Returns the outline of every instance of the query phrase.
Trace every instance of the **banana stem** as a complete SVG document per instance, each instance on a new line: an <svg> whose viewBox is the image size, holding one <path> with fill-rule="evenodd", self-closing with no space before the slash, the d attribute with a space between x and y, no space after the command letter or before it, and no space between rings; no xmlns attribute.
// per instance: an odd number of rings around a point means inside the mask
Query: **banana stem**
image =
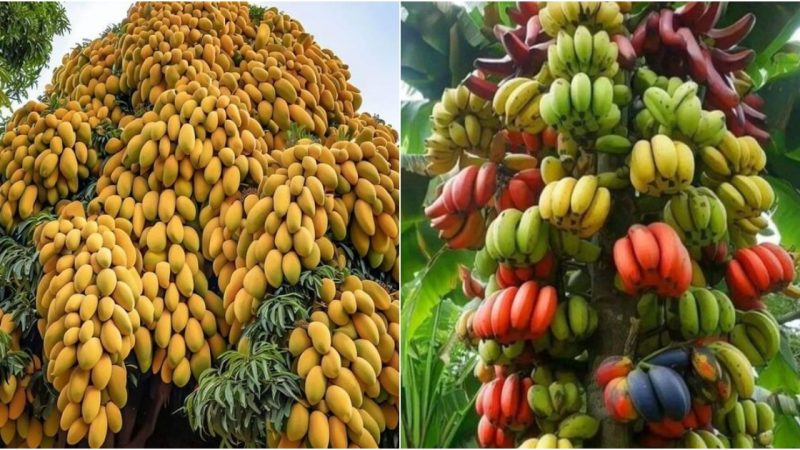
<svg viewBox="0 0 800 450"><path fill-rule="evenodd" d="M623 354L628 345L628 338L632 323L631 319L637 316L636 301L613 287L616 270L611 256L614 244L619 237L625 234L629 226L638 221L636 216L632 188L611 191L614 200L606 224L594 239L603 248L600 259L589 266L591 278L592 303L598 311L599 325L595 335L603 338L590 340L588 364L590 369L586 380L588 413L601 421L600 431L590 446L602 448L629 448L634 446L630 427L609 417L604 405L603 391L594 380L594 373L601 362L608 356ZM623 158L607 154L597 154L595 173L617 170L623 163ZM622 120L627 123L627 107L622 110ZM630 85L630 75L625 81Z"/></svg>
<svg viewBox="0 0 800 450"><path fill-rule="evenodd" d="M631 357L635 352L638 340L639 331L640 325L640 320L637 318L631 318L631 324L624 348L624 355Z"/></svg>
<svg viewBox="0 0 800 450"><path fill-rule="evenodd" d="M693 341L684 341L680 342L672 342L667 346L659 349L653 352L642 358L642 361L647 361L663 353L673 349L678 348L684 347L691 344ZM646 363L639 363L642 364L648 364Z"/></svg>

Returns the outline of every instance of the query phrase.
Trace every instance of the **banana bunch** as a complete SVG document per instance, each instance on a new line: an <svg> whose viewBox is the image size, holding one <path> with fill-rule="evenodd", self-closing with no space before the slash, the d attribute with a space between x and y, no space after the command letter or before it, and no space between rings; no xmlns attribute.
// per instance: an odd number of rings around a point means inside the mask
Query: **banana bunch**
<svg viewBox="0 0 800 450"><path fill-rule="evenodd" d="M50 113L44 103L32 101L13 114L0 143L0 172L4 180L0 187L0 224L7 229L38 212L47 205L53 205L78 191L80 181L90 176L97 167L98 155L91 142L92 129L87 115L76 101L72 101Z"/></svg>
<svg viewBox="0 0 800 450"><path fill-rule="evenodd" d="M495 427L509 429L524 429L531 426L534 418L526 400L527 393L533 382L530 377L524 377L517 373L506 375L501 373L482 385L476 397L475 405L477 414L481 417L481 421L486 420ZM479 431L479 440L488 441L497 436L482 436Z"/></svg>
<svg viewBox="0 0 800 450"><path fill-rule="evenodd" d="M614 87L611 80L605 77L598 77L593 81L584 73L577 73L570 82L562 78L557 79L550 85L550 91L541 98L540 105L540 114L546 124L556 127L560 133L578 138L606 134L616 127L622 117L619 107L614 102Z"/></svg>
<svg viewBox="0 0 800 450"><path fill-rule="evenodd" d="M731 300L721 291L703 288L692 287L681 295L670 312L670 328L677 330L684 339L695 339L699 337L714 336L730 333L736 328L736 310Z"/></svg>
<svg viewBox="0 0 800 450"><path fill-rule="evenodd" d="M557 263L553 252L547 252L545 256L538 262L528 266L516 267L502 263L498 263L492 260L496 265L496 271L490 274L494 276L493 283L501 288L513 286L519 286L528 281L539 281L546 282L551 281L555 273ZM471 286L475 281L475 277L472 277Z"/></svg>
<svg viewBox="0 0 800 450"><path fill-rule="evenodd" d="M767 448L772 444L775 425L774 412L768 403L747 399L735 403L729 411L717 410L713 417L713 426L721 432L731 437L731 448L755 448L756 444Z"/></svg>
<svg viewBox="0 0 800 450"><path fill-rule="evenodd" d="M554 381L548 384L534 384L527 390L527 402L537 419L550 422L558 422L566 419L569 415L580 412L584 407L585 403L583 390L577 382L564 380L566 381Z"/></svg>
<svg viewBox="0 0 800 450"><path fill-rule="evenodd" d="M576 448L569 439L559 437L553 433L547 433L535 438L530 438L522 442L522 444L517 448L540 449L565 449Z"/></svg>
<svg viewBox="0 0 800 450"><path fill-rule="evenodd" d="M523 210L537 204L539 196L545 184L538 168L524 168L511 175L506 182L501 184L500 188L495 197L495 210L500 211L511 208ZM525 156L534 160L536 159L532 155L506 155L503 162L506 168L510 168L507 164L509 156ZM475 191L479 190L477 185Z"/></svg>
<svg viewBox="0 0 800 450"><path fill-rule="evenodd" d="M540 206L533 206L523 211L511 208L502 211L490 224L486 232L485 245L486 252L493 260L505 262L514 265L529 265L540 261L545 255L549 247L549 236L551 232L549 223L543 220Z"/></svg>
<svg viewBox="0 0 800 450"><path fill-rule="evenodd" d="M760 367L766 365L778 353L780 345L780 332L777 322L768 312L760 310L751 310L741 313L738 323L737 323L730 333L730 342L744 353L754 367Z"/></svg>
<svg viewBox="0 0 800 450"><path fill-rule="evenodd" d="M293 405L281 435L281 446L297 446L304 443L310 448L346 448L352 443L364 448L377 448L382 431L398 427L399 373L398 360L399 338L399 301L395 299L378 283L351 275L338 285L331 279L324 279L320 285L317 294L323 306L312 313L307 325L295 328L290 335L288 347L293 359L293 369L302 380L303 397Z"/></svg>
<svg viewBox="0 0 800 450"><path fill-rule="evenodd" d="M577 295L571 295L566 301L559 304L552 321L550 325L550 332L555 339L562 341L582 341L592 336L598 325L598 317L597 312L594 308L584 297Z"/></svg>
<svg viewBox="0 0 800 450"><path fill-rule="evenodd" d="M635 224L629 227L627 235L617 240L613 249L613 259L619 275L620 288L630 295L634 295L640 291L653 289L658 295L666 297L678 297L686 291L692 279L692 267L688 251L681 242L676 232L668 225L662 222L654 222L647 225Z"/></svg>
<svg viewBox="0 0 800 450"><path fill-rule="evenodd" d="M539 134L546 126L539 112L541 99L543 95L544 88L537 80L524 77L519 77L506 80L499 87L492 100L492 108L495 114L505 126L506 129L533 134Z"/></svg>
<svg viewBox="0 0 800 450"><path fill-rule="evenodd" d="M384 136L375 133L372 128L367 128L351 141L338 141L331 146L330 150L336 161L336 170L340 178L335 191L341 197L341 201L334 199L333 211L329 213L330 225L337 220L332 217L337 214L347 223L346 217L354 217L355 220L350 220L349 233L344 237L339 229L334 237L338 240L349 239L359 256L366 259L371 268L378 268L385 272L398 269L400 180L399 171L399 150L394 140L387 140ZM342 205L346 208L347 215L343 214ZM305 160L305 165L310 166L310 162ZM295 158L298 150L295 146Z"/></svg>
<svg viewBox="0 0 800 450"><path fill-rule="evenodd" d="M539 201L539 210L542 218L546 220L557 229L570 232L582 238L589 238L602 228L610 211L611 202L610 191L606 188L599 186L597 176L591 175L584 175L578 179L571 177L565 177L546 186L542 192Z"/></svg>
<svg viewBox="0 0 800 450"><path fill-rule="evenodd" d="M702 103L697 94L698 84L692 81L686 81L676 86L672 83L666 90L655 86L647 89L642 96L645 108L636 115L635 123L641 132L647 136L647 131L657 129L658 134L667 134L690 142L698 147L718 144L727 130L725 123L724 116L721 111L706 111L702 109Z"/></svg>
<svg viewBox="0 0 800 450"><path fill-rule="evenodd" d="M733 221L744 230L756 235L765 225L760 219L761 214L771 208L775 200L775 194L771 184L759 175L734 175L730 180L720 183L715 189L716 194L727 210L729 220ZM754 221L742 221L738 219L757 219Z"/></svg>
<svg viewBox="0 0 800 450"><path fill-rule="evenodd" d="M518 287L513 286L487 293L486 299L478 306L470 324L472 329L472 334L481 339L495 339L503 344L514 343L541 336L546 333L552 322L558 301L556 289L552 286L541 285L534 281L526 281ZM586 319L588 323L588 311Z"/></svg>
<svg viewBox="0 0 800 450"><path fill-rule="evenodd" d="M130 237L131 222L105 215L87 218L81 202L73 202L62 207L58 219L41 224L35 232L43 274L38 287L36 307L40 315L38 327L42 336L47 378L59 393L60 430L67 432L67 443L73 445L87 437L92 448L102 445L109 432L117 433L122 425L121 409L127 402L127 370L124 361L133 350L138 354L141 347L150 341L139 342L141 327L151 325L155 318L157 305L154 297L148 297L136 266L140 256ZM153 259L146 255L145 262Z"/></svg>
<svg viewBox="0 0 800 450"><path fill-rule="evenodd" d="M688 247L693 248L705 246L719 242L725 237L727 230L727 211L724 205L712 190L705 187L694 188L690 186L686 190L682 191L671 197L665 206L663 213L664 221L676 231L684 244Z"/></svg>
<svg viewBox="0 0 800 450"><path fill-rule="evenodd" d="M631 183L638 192L657 197L674 194L686 189L690 185L694 175L694 155L691 149L685 144L679 141L675 141L664 135L657 135L648 140L640 140L634 146L630 156L630 175Z"/></svg>
<svg viewBox="0 0 800 450"><path fill-rule="evenodd" d="M631 83L635 94L642 95L648 88L655 87L661 88L671 94L685 81L679 77L668 77L655 72L646 66L640 66L633 73Z"/></svg>
<svg viewBox="0 0 800 450"><path fill-rule="evenodd" d="M611 34L622 30L624 17L620 5L616 2L602 1L604 2L548 2L545 7L540 10L538 16L544 30L549 36L556 38L561 29L570 34L575 33L577 27L582 25L593 31L605 30Z"/></svg>
<svg viewBox="0 0 800 450"><path fill-rule="evenodd" d="M760 298L766 294L783 290L795 280L795 262L793 256L780 246L773 243L765 242L746 248L741 248L737 250L727 265L725 274L726 282L732 299L738 308L746 310L764 308Z"/></svg>
<svg viewBox="0 0 800 450"><path fill-rule="evenodd" d="M502 344L497 340L493 339L484 339L479 341L478 346L478 353L480 357L480 362L487 365L493 365L502 366L507 365L516 358L519 357L522 352L526 348L524 340L517 340L512 343ZM473 316L473 324L475 318ZM474 325L470 324L474 328Z"/></svg>
<svg viewBox="0 0 800 450"><path fill-rule="evenodd" d="M480 155L486 155L494 135L500 127L500 123L493 113L492 104L470 92L466 86L460 84L459 88L446 88L440 101L434 105L432 115L432 123L433 133L426 141L426 155L428 162L427 170L433 174L441 174L449 171L456 165L464 152L468 152Z"/></svg>
<svg viewBox="0 0 800 450"><path fill-rule="evenodd" d="M34 405L30 399L34 398L33 386L31 382L34 375L41 370L42 362L38 355L32 355L29 361L19 375L9 374L4 381L0 382L0 441L7 447L47 448L55 445L55 438L59 430L59 415L54 411L46 411L39 413L34 410ZM21 330L13 320L12 314L5 313L0 309L0 330L10 336L10 345L7 349L6 355L22 351L20 347Z"/></svg>
<svg viewBox="0 0 800 450"><path fill-rule="evenodd" d="M680 445L685 448L728 448L729 446L725 444L727 438L723 435L718 435L711 431L703 429L688 430L681 439Z"/></svg>
<svg viewBox="0 0 800 450"><path fill-rule="evenodd" d="M547 61L550 72L557 78L570 79L578 73L585 73L591 78L604 77L613 78L619 70L619 65L617 61L618 49L617 44L610 41L608 33L603 29L593 34L585 26L581 25L576 28L573 35L562 29L558 33L555 44L549 47Z"/></svg>
<svg viewBox="0 0 800 450"><path fill-rule="evenodd" d="M728 181L735 175L755 175L761 172L766 166L766 155L760 144L753 138L749 136L737 137L730 132L726 132L720 142L715 146L704 146L699 149L699 154L703 170L700 181L705 185L714 188L723 182Z"/></svg>
<svg viewBox="0 0 800 450"><path fill-rule="evenodd" d="M732 344L724 341L715 341L705 346L713 357L709 357L708 351L705 355L705 363L693 363L694 371L702 380L727 385L724 389L711 388L717 390L717 397L724 402L738 397L739 400L750 399L753 394L755 385L754 368L742 351ZM703 372L698 371L698 368L707 368L711 369Z"/></svg>

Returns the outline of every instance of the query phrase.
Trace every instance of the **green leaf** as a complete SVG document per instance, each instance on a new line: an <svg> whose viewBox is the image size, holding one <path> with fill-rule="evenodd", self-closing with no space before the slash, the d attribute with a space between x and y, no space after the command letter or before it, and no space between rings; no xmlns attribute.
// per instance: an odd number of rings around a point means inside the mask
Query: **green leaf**
<svg viewBox="0 0 800 450"><path fill-rule="evenodd" d="M409 447L451 448L463 422L470 414L478 385L472 375L472 370L477 359L476 355L454 337L452 330L461 312L460 308L448 300L441 300L412 335L405 331L403 337L406 341L403 346L401 367L404 382L402 391L403 411L402 446Z"/></svg>
<svg viewBox="0 0 800 450"><path fill-rule="evenodd" d="M412 337L417 328L425 318L429 317L431 311L441 299L447 296L459 286L458 268L459 264L471 264L474 260L474 252L466 251L458 251L440 250L422 271L418 273L414 280L402 286L401 295L403 302L404 331ZM460 290L454 295L461 295Z"/></svg>
<svg viewBox="0 0 800 450"><path fill-rule="evenodd" d="M800 379L798 375L797 363L795 360L789 345L789 340L784 333L782 333L780 353L759 373L758 381L758 385L773 392L777 392L793 394L800 394Z"/></svg>
<svg viewBox="0 0 800 450"><path fill-rule="evenodd" d="M781 237L781 242L784 246L800 248L800 217L797 212L800 211L800 192L786 180L768 176L766 178L772 186L776 196L776 207L771 217L772 221L776 224Z"/></svg>
<svg viewBox="0 0 800 450"><path fill-rule="evenodd" d="M800 424L797 417L783 414L777 414L775 420L773 447L776 448L796 448L800 439Z"/></svg>
<svg viewBox="0 0 800 450"><path fill-rule="evenodd" d="M430 118L435 101L431 100L404 100L401 104L401 120L402 126L401 130L400 143L402 152L406 154L425 154L425 139L431 134L431 129Z"/></svg>

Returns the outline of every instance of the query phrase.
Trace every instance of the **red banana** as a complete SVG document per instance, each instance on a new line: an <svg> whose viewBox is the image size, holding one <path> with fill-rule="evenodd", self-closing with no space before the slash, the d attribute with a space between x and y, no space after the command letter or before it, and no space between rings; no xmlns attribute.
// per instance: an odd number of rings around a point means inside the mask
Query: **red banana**
<svg viewBox="0 0 800 450"><path fill-rule="evenodd" d="M707 37L713 39L713 46L720 49L725 50L733 47L744 39L750 33L756 22L756 16L752 13L748 13L732 24L727 27L720 29L710 29L706 34Z"/></svg>

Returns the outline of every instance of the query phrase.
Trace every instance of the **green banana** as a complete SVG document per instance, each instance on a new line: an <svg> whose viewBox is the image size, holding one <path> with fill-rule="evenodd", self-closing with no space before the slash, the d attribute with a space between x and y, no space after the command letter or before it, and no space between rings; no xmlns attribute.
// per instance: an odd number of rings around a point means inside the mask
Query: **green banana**
<svg viewBox="0 0 800 450"><path fill-rule="evenodd" d="M651 87L645 91L642 98L647 109L660 124L666 127L671 128L673 124L674 115L673 114L673 106L672 99L668 93L662 89L654 87Z"/></svg>
<svg viewBox="0 0 800 450"><path fill-rule="evenodd" d="M680 327L682 336L686 339L692 339L699 336L700 328L700 313L694 294L690 291L686 290L680 297L678 301Z"/></svg>
<svg viewBox="0 0 800 450"><path fill-rule="evenodd" d="M525 255L532 253L536 245L539 234L539 229L542 224L542 220L538 206L533 206L523 212L516 229L516 246L519 251Z"/></svg>
<svg viewBox="0 0 800 450"><path fill-rule="evenodd" d="M742 408L745 421L745 431L748 435L755 436L758 432L758 422L756 406L753 400L746 399L740 402Z"/></svg>
<svg viewBox="0 0 800 450"><path fill-rule="evenodd" d="M738 349L742 352L753 366L759 367L767 363L763 356L755 346L751 340L747 332L747 327L743 324L737 324L732 331L730 335L730 342Z"/></svg>
<svg viewBox="0 0 800 450"><path fill-rule="evenodd" d="M755 385L752 365L744 354L737 348L731 344L723 341L717 341L708 345L715 353L719 361L724 367L732 382L739 397L745 399L752 398Z"/></svg>
<svg viewBox="0 0 800 450"><path fill-rule="evenodd" d="M583 65L587 65L591 63L592 52L593 48L593 36L587 27L579 26L575 31L573 38L574 49L576 60Z"/></svg>
<svg viewBox="0 0 800 450"><path fill-rule="evenodd" d="M510 259L516 252L516 229L522 215L521 211L511 208L501 212L495 220L498 224L494 237L496 244L499 258Z"/></svg>
<svg viewBox="0 0 800 450"><path fill-rule="evenodd" d="M578 73L573 78L570 84L570 97L572 106L574 110L580 113L588 111L592 102L592 83L588 76L584 73Z"/></svg>
<svg viewBox="0 0 800 450"><path fill-rule="evenodd" d="M729 297L721 291L717 290L711 290L712 294L716 297L719 307L719 329L721 333L726 334L732 331L736 323L736 312L735 307Z"/></svg>
<svg viewBox="0 0 800 450"><path fill-rule="evenodd" d="M535 384L528 390L528 403L534 413L537 417L545 418L545 419L553 416L555 412L554 408L548 388L544 385L539 384Z"/></svg>
<svg viewBox="0 0 800 450"><path fill-rule="evenodd" d="M734 406L732 410L726 416L728 428L731 433L746 433L746 427L744 409L741 402L737 402Z"/></svg>
<svg viewBox="0 0 800 450"><path fill-rule="evenodd" d="M763 336L765 341L759 349L767 359L771 359L778 353L780 345L780 331L777 323L774 318L770 316L768 312L753 310L742 313L741 321L748 326L748 331L752 328L758 330Z"/></svg>
<svg viewBox="0 0 800 450"><path fill-rule="evenodd" d="M762 433L773 430L775 426L775 417L774 412L771 407L767 403L763 402L756 402L755 406L756 408L758 428L758 433Z"/></svg>
<svg viewBox="0 0 800 450"><path fill-rule="evenodd" d="M697 303L697 307L699 312L700 328L702 335L707 336L715 335L719 322L719 307L717 299L710 291L704 288L695 288L692 292Z"/></svg>
<svg viewBox="0 0 800 450"><path fill-rule="evenodd" d="M595 117L603 117L610 112L614 96L613 86L610 80L605 77L600 77L594 80L592 88L592 112Z"/></svg>
<svg viewBox="0 0 800 450"><path fill-rule="evenodd" d="M569 322L569 319L567 310L568 306L566 302L558 305L550 325L550 330L552 334L557 340L564 341L572 339L573 337Z"/></svg>
<svg viewBox="0 0 800 450"><path fill-rule="evenodd" d="M567 417L559 423L557 435L562 438L569 439L579 439L583 440L592 438L597 432L600 424L597 419L587 414L580 413L576 413Z"/></svg>

